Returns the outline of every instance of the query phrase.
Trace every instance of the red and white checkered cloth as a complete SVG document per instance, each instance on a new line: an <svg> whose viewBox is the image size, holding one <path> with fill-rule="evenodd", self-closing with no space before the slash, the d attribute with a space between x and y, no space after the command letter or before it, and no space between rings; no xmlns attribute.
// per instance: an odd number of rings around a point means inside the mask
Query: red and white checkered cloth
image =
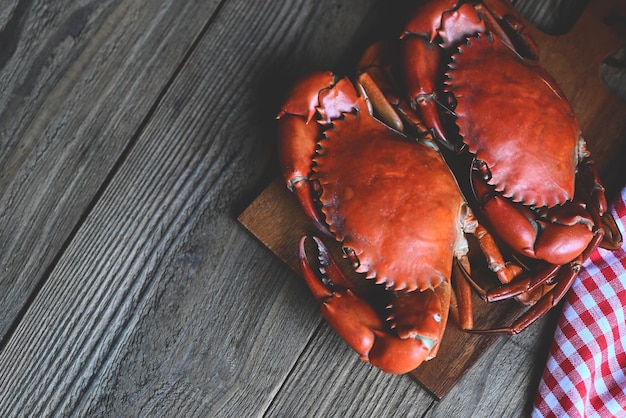
<svg viewBox="0 0 626 418"><path fill-rule="evenodd" d="M566 298L534 405L533 418L544 417L626 417L626 249L623 245L619 250L613 252L599 249L594 252L584 266ZM623 235L626 222L626 188L612 206L612 212Z"/></svg>

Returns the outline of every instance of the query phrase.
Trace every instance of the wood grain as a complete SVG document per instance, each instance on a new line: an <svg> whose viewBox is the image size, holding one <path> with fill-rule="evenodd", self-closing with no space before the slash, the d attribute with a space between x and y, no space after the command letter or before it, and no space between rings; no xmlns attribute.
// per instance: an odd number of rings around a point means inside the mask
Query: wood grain
<svg viewBox="0 0 626 418"><path fill-rule="evenodd" d="M182 7L157 1L140 4L130 1L115 1L79 3L47 2L45 7L23 0L6 9L14 23L4 27L3 35L14 47L4 52L0 69L0 128L2 133L0 145L0 265L2 269L0 280L0 340L2 340L57 261L58 256L89 209L117 162L125 153L181 61L218 3Z"/></svg>
<svg viewBox="0 0 626 418"><path fill-rule="evenodd" d="M272 117L285 91L295 79L314 68L351 69L360 48L389 30L395 16L388 3L375 0L348 2L337 0L267 2L231 1L55 1L9 0L0 9L0 322L3 338L0 350L0 416L311 416L315 415L454 416L528 416L553 323L545 320L520 336L499 339L440 403L408 378L385 375L360 362L319 317L316 304L295 275L244 230L234 218L277 176Z"/></svg>
<svg viewBox="0 0 626 418"><path fill-rule="evenodd" d="M602 61L622 44L622 39L603 23L601 16L606 10L606 5L595 5L586 9L575 26L565 35L552 37L533 29L533 35L542 54L540 60L550 73L555 77L574 107L597 164L602 169L608 165L606 153L620 146L621 140L626 134L626 107L601 81L598 70ZM295 271L299 270L296 254L298 240L304 235L320 235L302 213L295 198L289 195L281 181L274 181L241 215L238 220L266 246ZM454 324L449 323L437 357L416 369L411 375L438 399L442 398L491 345L496 340L497 336L479 336L460 332ZM499 303L488 306L476 299L474 303L477 328L497 328L511 322L524 309L512 303ZM342 258L341 246L334 243L327 243L336 258ZM584 35L591 29L597 36L590 38ZM489 273L480 271L476 273L478 277ZM611 107L612 112L606 112L606 105ZM515 109L511 109L511 114L514 118ZM355 276L355 281L363 279ZM519 159L523 164L523 155Z"/></svg>

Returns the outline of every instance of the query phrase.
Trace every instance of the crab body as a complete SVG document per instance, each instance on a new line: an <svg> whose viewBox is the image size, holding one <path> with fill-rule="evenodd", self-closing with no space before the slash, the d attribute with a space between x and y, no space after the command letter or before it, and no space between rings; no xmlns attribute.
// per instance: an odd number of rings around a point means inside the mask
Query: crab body
<svg viewBox="0 0 626 418"><path fill-rule="evenodd" d="M460 215L463 202L454 179L437 150L422 143L411 143L396 131L390 129L375 119L361 113L350 114L333 122L333 127L325 132L325 137L318 142L319 151L314 160L312 180L320 182L322 193L319 199L330 230L359 261L358 271L394 289L421 290L435 287L450 277L453 257L457 242L462 236ZM437 183L438 195L430 196L430 186Z"/></svg>

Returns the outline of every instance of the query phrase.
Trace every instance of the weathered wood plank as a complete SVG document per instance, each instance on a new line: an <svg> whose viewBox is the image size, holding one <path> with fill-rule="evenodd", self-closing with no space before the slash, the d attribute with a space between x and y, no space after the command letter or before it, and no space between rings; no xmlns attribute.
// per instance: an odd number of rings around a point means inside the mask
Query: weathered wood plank
<svg viewBox="0 0 626 418"><path fill-rule="evenodd" d="M7 332L54 265L58 255L118 160L132 141L184 56L219 2L189 3L153 1L139 3L131 1L74 2L58 1L43 4L22 0L11 7L3 7L2 52L0 56L0 267L0 341Z"/></svg>
<svg viewBox="0 0 626 418"><path fill-rule="evenodd" d="M551 340L558 312L552 312L523 333L512 337L504 337L497 341L451 391L442 402L435 403L427 416L432 417L525 417L529 417L545 361L546 352Z"/></svg>
<svg viewBox="0 0 626 418"><path fill-rule="evenodd" d="M386 374L375 368L360 361L356 355L327 324L323 324L318 333L314 336L316 343L310 345L292 372L267 412L267 416L319 417L334 416L421 416L436 403L433 397L407 377Z"/></svg>
<svg viewBox="0 0 626 418"><path fill-rule="evenodd" d="M437 404L408 378L383 375L358 361L352 352L319 320L316 307L301 283L234 223L234 216L274 174L271 118L286 86L304 72L314 68L350 67L351 58L340 54L368 37L358 35L371 25L373 0L351 4L338 1L236 2L224 4L181 71L138 132L138 124L146 115L133 106L146 88L146 107L156 99L150 90L161 91L151 72L176 68L170 62L148 61L155 51L140 49L160 36L176 36L177 23L152 24L143 10L102 20L113 23L109 36L96 29L83 41L97 49L139 56L127 61L113 59L106 72L113 81L86 65L71 72L76 88L67 83L60 100L30 98L36 105L38 118L25 111L23 132L60 132L66 137L78 136L59 167L36 158L48 150L35 136L1 138L2 154L18 155L22 139L34 149L0 176L3 190L14 190L12 199L32 199L18 207L36 213L11 220L47 233L39 247L12 242L13 235L0 235L17 249L11 253L29 262L4 263L25 277L40 277L50 264L49 277L0 354L0 412L4 415L154 416L227 416L312 414L316 411L341 414L351 411L396 416L492 415L527 416L517 408L528 404L536 387L538 352L531 334L503 339L458 385L447 399ZM110 182L90 209L65 247L56 234L74 227L82 210L72 211L73 187L87 194L100 183L87 175L101 159L109 159L107 137L121 149L137 131L136 143L110 176ZM38 200L20 194L41 190L25 168L44 173L49 166L61 172L66 160L74 163L73 173L53 176L57 194ZM70 103L83 95L105 96L94 114L79 106L58 111L58 102ZM46 221L46 211L30 209L42 201L74 221ZM143 35L122 35L125 19L150 27ZM128 102L107 103L117 85L128 94ZM85 147L86 164L78 164L80 144L92 137L101 138ZM118 2L106 9L112 13L120 7L134 8L134 2ZM54 98L56 90L41 81L40 90ZM10 186L21 178L31 179L33 186ZM39 26L48 31L59 21L43 21ZM36 63L36 53L23 52L23 59ZM52 155L65 148L52 140ZM181 33L180 43L187 48L191 40ZM169 49L173 62L184 55ZM45 267L32 267L40 256ZM45 240L58 242L46 251ZM94 13L88 22L99 22ZM31 64L20 69L26 75Z"/></svg>
<svg viewBox="0 0 626 418"><path fill-rule="evenodd" d="M240 1L225 3L188 60L81 227L77 231L1 354L0 411L27 415L70 414L84 415L161 414L172 416L248 415L265 409L320 322L313 301L278 262L270 263L266 252L237 225L229 210L253 188L274 154L269 124L277 106L269 106L286 87L281 78L297 70L303 57L318 53L330 67L344 58L340 55L369 7L361 1L358 9L346 10L342 24L327 32L316 31L321 22L329 21L342 8L342 1L249 2ZM319 40L334 35L341 39L331 48Z"/></svg>
<svg viewBox="0 0 626 418"><path fill-rule="evenodd" d="M311 344L283 387L268 411L267 416L387 416L410 417L519 417L528 416L543 365L542 361L543 351L554 327L552 317L542 320L531 329L519 336L500 338L475 365L441 401L437 401L406 377L387 375L357 359L351 349L325 324L315 336L321 344Z"/></svg>

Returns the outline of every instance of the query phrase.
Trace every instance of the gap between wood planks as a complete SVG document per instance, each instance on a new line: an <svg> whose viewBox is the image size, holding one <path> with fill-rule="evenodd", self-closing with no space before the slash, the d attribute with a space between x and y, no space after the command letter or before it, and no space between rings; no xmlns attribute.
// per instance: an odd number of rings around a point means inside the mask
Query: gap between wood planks
<svg viewBox="0 0 626 418"><path fill-rule="evenodd" d="M320 317L318 323L318 324L310 338L309 338L301 351L292 364L289 372L285 374L284 378L281 383L277 387L273 397L272 395L271 401L267 404L265 409L262 414L263 417L267 417L269 412L272 408L277 398L277 395L281 393L288 382L289 382L296 371L296 367L301 361L304 358L305 354L312 345L314 341L321 331L325 321Z"/></svg>
<svg viewBox="0 0 626 418"><path fill-rule="evenodd" d="M313 333L293 363L288 373L286 373L284 378L277 387L271 399L262 412L261 417L268 417L274 406L276 400L283 390L288 384L297 371L297 365L301 363L304 356L308 353L310 348L316 345L315 341L317 340L325 327L330 326L319 316L319 322ZM424 418L428 416L433 408L440 402L434 396L429 396L430 402L426 405L423 414L419 417ZM409 379L408 375L396 376L399 378ZM355 357L358 354L354 353Z"/></svg>
<svg viewBox="0 0 626 418"><path fill-rule="evenodd" d="M89 215L92 211L108 187L119 170L125 162L134 147L173 84L208 31L216 20L227 0L222 0L185 53L169 79L158 94L154 102L121 153L119 158L113 165L84 211L50 263L36 284L10 326L0 340L0 352L4 350L27 312L56 267L58 263Z"/></svg>

